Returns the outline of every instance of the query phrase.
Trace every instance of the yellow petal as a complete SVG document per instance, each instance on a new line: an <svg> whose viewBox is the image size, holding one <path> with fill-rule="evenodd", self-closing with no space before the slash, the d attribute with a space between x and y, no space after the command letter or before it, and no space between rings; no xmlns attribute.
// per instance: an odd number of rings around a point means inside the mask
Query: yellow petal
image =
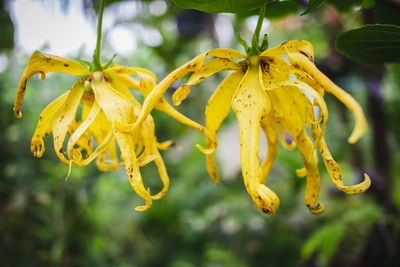
<svg viewBox="0 0 400 267"><path fill-rule="evenodd" d="M95 95L96 100L100 106L109 121L112 122L126 123L128 124L134 122L134 115L133 111L134 107L132 102L128 100L128 98L119 92L114 89L104 81L104 77L102 73L97 72L93 74L92 84Z"/></svg>
<svg viewBox="0 0 400 267"><path fill-rule="evenodd" d="M177 121L181 123L199 131L207 135L208 134L207 130L203 126L192 120L188 118L179 112L175 109L162 97L155 105L156 109L166 114ZM140 89L143 95L147 97L156 85L156 79L147 71L143 71L144 69L139 68L135 68L136 71L140 78Z"/></svg>
<svg viewBox="0 0 400 267"><path fill-rule="evenodd" d="M167 141L160 143L157 142L156 145L157 148L161 150L166 150L170 148L170 147L174 145L174 141L168 140L170 141Z"/></svg>
<svg viewBox="0 0 400 267"><path fill-rule="evenodd" d="M258 63L253 64L254 59L250 59L251 61L249 69L243 78L236 92L232 102L232 107L238 120L239 126L240 148L240 152L242 171L245 185L248 192L259 209L268 214L273 214L279 205L279 200L275 193L263 184L260 184L259 157L260 122L264 114L268 114L270 110L270 103L259 82Z"/></svg>
<svg viewBox="0 0 400 267"><path fill-rule="evenodd" d="M350 109L355 117L355 126L353 131L348 140L349 143L354 143L358 141L360 137L364 134L368 126L363 112L361 107L355 99L349 94L335 84L327 77L321 72L318 69L315 65L302 54L289 54L289 58L290 62L298 68L304 71L310 75L320 84L324 87L326 91L332 94L340 100L346 107Z"/></svg>
<svg viewBox="0 0 400 267"><path fill-rule="evenodd" d="M172 97L174 105L179 105L187 96L190 92L190 87L199 83L210 76L218 72L229 70L241 70L241 65L229 59L225 58L216 58L207 62L203 65L195 72L192 75L187 83L176 90Z"/></svg>
<svg viewBox="0 0 400 267"><path fill-rule="evenodd" d="M84 89L82 81L77 81L73 86L69 92L68 95L63 104L55 113L52 120L52 128L54 143L54 147L57 154L61 161L67 165L69 165L69 161L65 157L62 152L64 141L69 127L72 121L74 120L77 109L84 91Z"/></svg>
<svg viewBox="0 0 400 267"><path fill-rule="evenodd" d="M96 99L104 112L108 120L112 122L116 121L120 121L123 123L133 123L133 104L120 94L105 83L103 74L98 72L93 74L92 84L96 97ZM149 190L145 190L139 169L139 165L137 161L135 149L136 145L134 136L130 133L122 133L114 129L114 134L121 151L121 154L124 159L126 171L131 185L137 194L145 200L146 204L143 206L138 206L135 210L144 211L151 207L152 203L152 199Z"/></svg>
<svg viewBox="0 0 400 267"><path fill-rule="evenodd" d="M14 112L15 116L19 118L22 116L21 109L22 104L25 93L26 85L29 79L34 75L39 73L41 79L45 79L45 73L51 72L55 72L64 73L75 75L87 75L91 73L86 69L83 65L76 61L71 59L64 58L35 51L31 56L25 69L22 75L18 86L16 98L14 106Z"/></svg>
<svg viewBox="0 0 400 267"><path fill-rule="evenodd" d="M302 40L293 40L283 43L276 47L271 48L261 53L260 56L267 57L281 55L285 55L289 53L287 52L294 53L298 53L302 54L308 58L312 61L313 61L314 55L314 51L313 46L309 42Z"/></svg>
<svg viewBox="0 0 400 267"><path fill-rule="evenodd" d="M41 157L45 151L43 139L50 134L52 127L52 119L55 112L65 101L66 97L67 99L68 92L67 92L60 96L52 102L43 110L41 114L35 131L31 141L31 151L35 157Z"/></svg>
<svg viewBox="0 0 400 267"><path fill-rule="evenodd" d="M206 128L209 130L209 136L206 136L206 142L207 150L211 151L206 157L207 169L209 174L216 184L220 183L219 182L219 176L215 161L213 152L214 152L217 146L216 137L218 131L223 121L229 113L231 106L231 102L233 95L237 88L244 74L242 71L236 71L228 76L218 87L210 98L206 106L205 111Z"/></svg>
<svg viewBox="0 0 400 267"><path fill-rule="evenodd" d="M261 165L260 170L260 183L265 184L267 180L269 174L271 170L277 154L278 149L277 134L277 123L274 115L272 112L261 120L261 126L264 132L267 142L267 154L264 160Z"/></svg>
<svg viewBox="0 0 400 267"><path fill-rule="evenodd" d="M86 131L96 118L100 111L100 107L97 102L94 102L91 110L87 117L83 122L74 132L71 136L68 142L67 149L69 159L72 160L73 164L82 167L87 165L99 155L106 150L113 139L112 131L110 130L108 135L103 141L96 149L93 153L88 153L88 157L83 160L81 153L74 153L74 147L78 140Z"/></svg>
<svg viewBox="0 0 400 267"><path fill-rule="evenodd" d="M136 129L144 121L154 107L162 97L165 92L171 84L184 76L190 72L197 71L203 63L207 54L205 53L194 58L172 72L159 83L146 98L143 104L142 111L134 126Z"/></svg>
<svg viewBox="0 0 400 267"><path fill-rule="evenodd" d="M313 96L321 111L320 114L321 120L323 123L321 131L320 136L316 138L314 147L310 152L310 158L315 148L318 144L324 133L326 129L328 118L328 112L326 104L323 98L315 91L308 85L300 81L294 81L288 80L290 81L285 81L277 83L275 89L281 87L286 87L290 89L290 88L297 87L305 91ZM294 138L295 138L295 133L290 131L292 130L285 126L285 129L289 131L290 135ZM297 135L297 130L296 133ZM297 142L296 143L298 146Z"/></svg>
<svg viewBox="0 0 400 267"><path fill-rule="evenodd" d="M128 87L129 88L137 90L140 90L140 82L136 81L135 79L128 75L119 75L119 77Z"/></svg>
<svg viewBox="0 0 400 267"><path fill-rule="evenodd" d="M243 54L235 50L231 49L217 48L218 49L213 49L207 52L207 56L213 56L221 58L232 58L236 59L240 58L244 58L247 57Z"/></svg>
<svg viewBox="0 0 400 267"><path fill-rule="evenodd" d="M305 197L305 202L311 213L316 214L322 213L324 211L324 207L319 203L317 203L320 189L320 178L318 170L317 157L308 157L313 149L313 144L312 142L304 130L295 138L295 141L304 163L307 175L307 181Z"/></svg>
<svg viewBox="0 0 400 267"><path fill-rule="evenodd" d="M157 156L154 161L158 169L159 174L161 179L163 183L163 188L160 192L153 196L151 197L154 199L159 199L163 196L164 196L168 189L169 185L169 179L165 165L161 156L155 146L154 148L154 154L155 152Z"/></svg>
<svg viewBox="0 0 400 267"><path fill-rule="evenodd" d="M328 148L324 138L322 138L318 146L318 148L322 156L325 165L328 171L330 179L337 188L344 192L348 194L358 194L363 192L367 190L371 185L371 181L368 175L364 173L364 181L356 185L348 186L344 186L339 166L333 158ZM318 125L312 125L311 128L312 135L315 137L320 135L320 130Z"/></svg>

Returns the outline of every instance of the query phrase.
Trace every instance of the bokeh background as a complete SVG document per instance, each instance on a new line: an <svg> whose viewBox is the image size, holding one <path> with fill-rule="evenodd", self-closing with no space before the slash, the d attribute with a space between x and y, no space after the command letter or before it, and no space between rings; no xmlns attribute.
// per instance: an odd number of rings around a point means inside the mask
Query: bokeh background
<svg viewBox="0 0 400 267"><path fill-rule="evenodd" d="M71 177L65 182L68 167L59 162L54 152L51 137L45 138L46 152L39 160L30 154L30 141L41 111L53 99L70 88L75 78L60 74L51 74L42 82L36 77L29 81L21 119L15 119L12 109L18 82L27 61L34 50L71 58L91 60L96 38L96 10L99 1L83 0L1 0L0 9L0 266L163 266L180 267L203 266L400 266L400 216L398 212L400 205L400 65L392 64L365 67L347 58L334 49L334 41L339 33L369 23L375 23L377 12L389 6L392 11L399 7L398 1L329 1L307 16L300 16L308 1L275 1L268 5L262 33L268 33L271 47L292 39L308 39L314 46L317 66L333 80L353 95L363 107L369 122L369 131L356 145L346 143L354 123L352 115L334 96L326 95L330 118L325 137L333 155L340 165L346 184L358 183L366 171L374 183L366 193L350 197L333 187L324 166L320 163L321 183L321 199L327 210L320 216L311 215L304 204L305 181L296 176L295 170L303 165L297 150L287 151L280 146L278 156L267 183L280 197L281 205L275 215L269 216L261 213L253 204L244 187L240 170L237 124L232 111L218 135L217 159L221 174L221 183L217 187L207 175L204 155L194 147L205 142L202 135L177 123L157 111L152 112L156 125L156 135L160 141L175 140L176 146L162 153L171 179L169 192L144 214L133 209L142 202L130 186L124 170L102 174L93 163L85 168L73 168ZM104 15L102 57L108 60L117 52L116 62L123 65L144 67L153 71L160 80L175 68L200 53L216 47L234 48L243 52L237 41L238 32L249 41L257 20L257 11L240 14L210 14L194 10L182 10L169 0L142 1L126 0L109 0ZM208 98L226 73L209 79L192 89L190 96L177 110L204 124L204 108ZM141 170L146 184L155 189L160 186L155 166L151 164ZM178 82L167 91L166 99L178 86ZM394 18L392 24L399 23L398 18Z"/></svg>

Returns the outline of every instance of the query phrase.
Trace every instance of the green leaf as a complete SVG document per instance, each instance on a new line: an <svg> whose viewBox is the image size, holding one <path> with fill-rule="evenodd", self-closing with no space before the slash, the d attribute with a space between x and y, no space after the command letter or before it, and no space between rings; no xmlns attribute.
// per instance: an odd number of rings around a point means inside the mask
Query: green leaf
<svg viewBox="0 0 400 267"><path fill-rule="evenodd" d="M400 62L400 27L395 25L379 24L374 24L372 25L366 25L360 28L347 31L339 35L336 40L336 48L348 57L364 65L375 65L394 62Z"/></svg>
<svg viewBox="0 0 400 267"><path fill-rule="evenodd" d="M325 1L323 0L309 0L308 6L306 10L301 14L302 15L300 16L305 15L311 12L318 7Z"/></svg>
<svg viewBox="0 0 400 267"><path fill-rule="evenodd" d="M237 13L246 12L255 9L260 8L262 5L272 1L270 0L214 0L174 0L175 3L180 7L184 9L194 9L210 13L220 13L224 12L231 13Z"/></svg>
<svg viewBox="0 0 400 267"><path fill-rule="evenodd" d="M275 1L268 3L266 7L266 12L265 16L269 19L276 19L284 17L292 13L296 13L299 11L300 7L296 2L290 1Z"/></svg>

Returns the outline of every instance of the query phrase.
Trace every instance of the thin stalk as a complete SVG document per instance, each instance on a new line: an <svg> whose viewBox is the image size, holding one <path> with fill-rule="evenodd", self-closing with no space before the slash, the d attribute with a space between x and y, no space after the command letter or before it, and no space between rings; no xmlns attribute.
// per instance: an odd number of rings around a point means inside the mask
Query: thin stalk
<svg viewBox="0 0 400 267"><path fill-rule="evenodd" d="M101 0L100 5L98 19L97 33L97 37L96 48L93 56L93 60L94 70L100 70L102 69L100 59L100 51L102 32L102 21L104 8L106 0Z"/></svg>
<svg viewBox="0 0 400 267"><path fill-rule="evenodd" d="M252 46L250 54L258 54L262 51L260 51L259 40L260 33L264 18L266 7L265 3L260 9L259 17L258 20L256 28L253 35L252 42Z"/></svg>

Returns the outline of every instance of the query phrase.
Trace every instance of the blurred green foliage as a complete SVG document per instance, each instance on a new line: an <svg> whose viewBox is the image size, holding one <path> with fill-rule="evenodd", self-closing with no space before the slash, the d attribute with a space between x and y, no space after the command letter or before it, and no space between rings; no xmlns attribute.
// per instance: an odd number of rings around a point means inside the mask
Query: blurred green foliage
<svg viewBox="0 0 400 267"><path fill-rule="evenodd" d="M298 151L287 151L280 147L277 159L267 182L280 198L281 206L275 215L269 216L260 213L253 204L244 187L239 170L233 177L222 176L221 184L216 187L207 175L204 156L193 145L204 142L204 137L156 111L152 113L155 120L157 137L161 141L173 139L178 145L163 154L171 180L169 193L144 214L133 210L142 201L131 188L123 169L114 173L100 173L93 164L85 168L73 168L70 180L64 182L68 167L59 162L52 148L51 136L46 139L46 154L39 160L30 154L30 139L42 109L54 98L71 87L74 78L59 74L51 75L43 82L35 78L29 82L21 121L13 117L12 107L18 81L29 55L17 49L2 50L0 56L7 58L7 67L0 75L0 125L2 130L0 141L0 266L167 266L178 267L201 266L382 266L397 266L400 231L400 135L399 120L400 108L400 68L398 64L366 68L338 53L333 46L338 33L363 26L365 13L371 11L362 9L363 1L338 1L330 0L306 16L299 17L299 8L270 19L268 30L271 46L293 39L305 39L314 44L317 65L333 80L352 94L364 106L371 128L358 144L350 145L345 141L353 126L352 115L334 97L326 96L330 117L326 139L334 157L339 162L346 185L358 182L363 172L367 171L373 180L373 187L362 195L349 196L334 189L321 162L321 199L327 210L320 216L310 215L303 203L305 182L295 176L295 169L303 167ZM162 44L152 47L141 40L135 52L131 56L117 57L116 63L152 69L160 80L169 72L195 55L220 44L215 26L217 16L198 12L196 18L202 17L201 24L187 30L193 34L185 35L177 24L192 25L191 16L183 16L185 12L169 1L165 12L157 16L151 13L149 6L153 0L135 6L140 9L135 17L116 21L114 26L137 24L160 31ZM177 109L197 121L204 123L202 115L208 98L223 76L207 80L194 88L189 98ZM247 29L249 13L231 18L235 34L241 32L248 41L253 29ZM141 171L145 184L153 188L158 186L158 174L151 164ZM112 46L105 42L103 55L111 57L114 52ZM219 136L235 121L232 113ZM230 41L231 47L242 51L235 38ZM218 157L219 166L230 163L224 157ZM12 25L2 25L2 31L13 32ZM305 1L291 1L305 9ZM111 8L116 6L125 1L113 1ZM169 100L174 87L166 93ZM105 41L110 32L105 32Z"/></svg>

